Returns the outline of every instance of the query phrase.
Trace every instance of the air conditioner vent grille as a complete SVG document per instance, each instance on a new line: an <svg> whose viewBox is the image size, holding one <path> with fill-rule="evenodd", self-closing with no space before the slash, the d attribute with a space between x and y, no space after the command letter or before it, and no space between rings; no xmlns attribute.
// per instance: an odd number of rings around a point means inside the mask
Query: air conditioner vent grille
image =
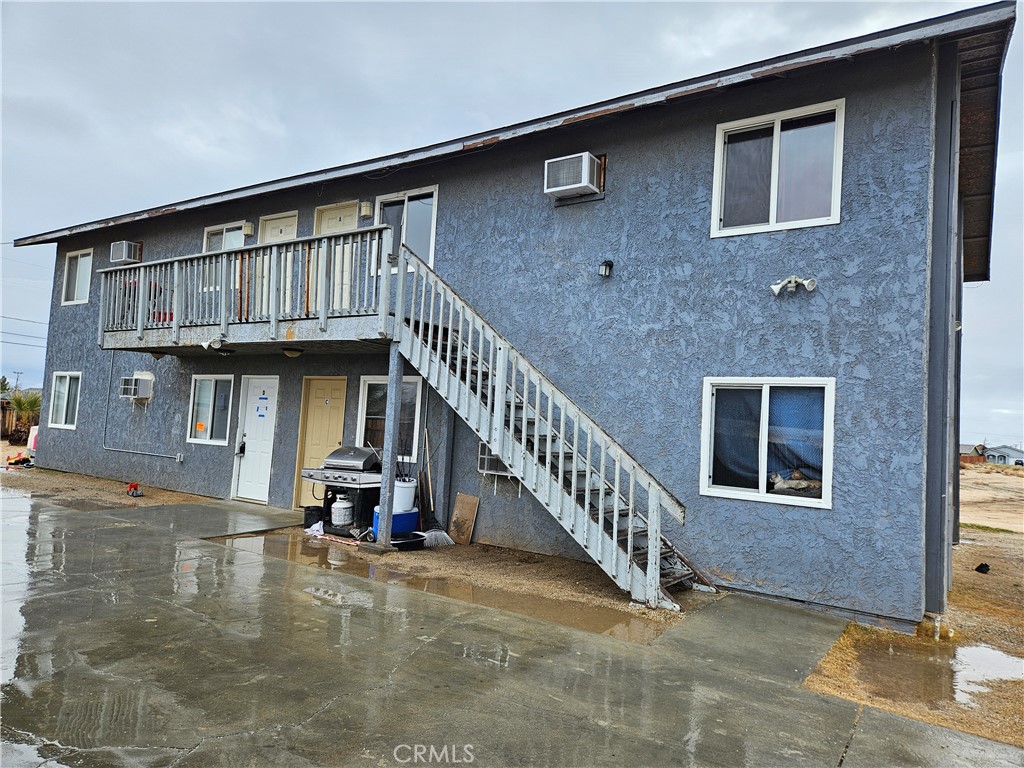
<svg viewBox="0 0 1024 768"><path fill-rule="evenodd" d="M556 198L562 198L593 194L600 192L600 178L601 161L589 152L584 152L545 161L544 193Z"/></svg>

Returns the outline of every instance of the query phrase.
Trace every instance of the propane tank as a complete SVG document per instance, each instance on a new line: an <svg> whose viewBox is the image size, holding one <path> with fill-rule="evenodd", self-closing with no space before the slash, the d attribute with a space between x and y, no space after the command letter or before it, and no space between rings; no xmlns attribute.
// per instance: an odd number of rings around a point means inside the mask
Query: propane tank
<svg viewBox="0 0 1024 768"><path fill-rule="evenodd" d="M332 507L331 514L331 522L333 526L340 527L351 526L354 521L354 505L347 495L339 496Z"/></svg>

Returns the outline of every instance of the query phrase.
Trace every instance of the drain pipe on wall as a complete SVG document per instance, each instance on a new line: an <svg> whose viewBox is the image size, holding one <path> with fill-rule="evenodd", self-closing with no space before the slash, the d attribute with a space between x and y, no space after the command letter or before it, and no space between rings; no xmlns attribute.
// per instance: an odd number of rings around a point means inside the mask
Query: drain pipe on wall
<svg viewBox="0 0 1024 768"><path fill-rule="evenodd" d="M106 403L104 416L102 440L102 448L108 451L147 456L172 459L179 463L183 462L185 456L181 453L174 455L143 451L111 447L106 444L111 391L113 378L114 358L115 350L111 350L110 367L108 377L108 386L107 390L108 396Z"/></svg>

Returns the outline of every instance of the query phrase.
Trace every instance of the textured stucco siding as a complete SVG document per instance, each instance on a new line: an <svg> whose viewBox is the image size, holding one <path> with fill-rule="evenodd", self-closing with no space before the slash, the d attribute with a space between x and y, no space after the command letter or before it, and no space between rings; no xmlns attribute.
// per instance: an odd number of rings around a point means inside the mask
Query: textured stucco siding
<svg viewBox="0 0 1024 768"><path fill-rule="evenodd" d="M687 109L651 111L639 119L614 121L504 153L447 180L438 228L436 267L456 289L689 507L685 532L669 521L665 526L679 546L718 581L739 588L897 618L919 618L922 604L923 544L923 411L932 108L931 50L922 46L873 63L834 69L829 77L796 78L701 102ZM699 496L702 384L704 376L827 376L837 378L832 510ZM847 101L840 225L709 239L715 124L842 97ZM538 192L542 160L583 149L609 155L605 200L557 208ZM775 298L767 286L792 273L818 277L818 291ZM615 261L614 277L605 281L596 274L600 260Z"/></svg>
<svg viewBox="0 0 1024 768"><path fill-rule="evenodd" d="M144 240L146 261L199 252L204 226L298 209L300 237L312 233L315 206L438 184L435 266L460 294L688 506L686 529L666 520L665 529L679 547L718 581L741 589L902 619L920 618L923 586L924 388L933 103L932 49L922 45L807 75L756 84L691 101L503 143L447 162L399 171L383 179L344 180L112 229L90 239L69 238L58 246L56 287L62 283L64 252L95 246L94 268L105 266L111 240ZM346 441L354 438L359 375L386 373L386 355L307 355L292 361L279 355L153 359L147 355L116 352L113 382L137 369L154 371L158 389L147 410L113 398L107 388L111 353L97 350L98 282L94 275L90 305L62 308L55 286L45 404L52 370L83 370L82 410L77 431L45 430L38 457L41 465L147 482L217 496L229 496L234 449L185 443L190 376L194 373L236 373L230 442L234 445L241 374L282 376L270 504L291 506L301 375L348 375ZM830 510L699 496L702 379L706 376L810 376L836 378L833 504ZM846 98L841 224L715 239L709 237L716 124L835 99ZM459 491L481 496L477 540L578 557L583 553L531 497L508 481L483 478L476 471L476 438L466 425L456 424L449 498ZM608 155L606 198L557 208L541 189L544 159L585 150ZM183 463L100 451L104 410L109 400L107 445L186 455ZM792 273L819 279L817 291L775 298L768 285ZM428 402L432 437L444 435L451 412L433 395ZM616 262L612 279L598 278L597 265L606 258Z"/></svg>

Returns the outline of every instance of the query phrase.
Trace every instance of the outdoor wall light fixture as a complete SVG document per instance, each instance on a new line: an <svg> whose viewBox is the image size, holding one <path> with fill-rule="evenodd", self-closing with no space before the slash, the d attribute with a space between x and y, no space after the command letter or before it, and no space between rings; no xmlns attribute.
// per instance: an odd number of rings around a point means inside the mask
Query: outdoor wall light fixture
<svg viewBox="0 0 1024 768"><path fill-rule="evenodd" d="M373 207L371 202L367 201L361 201L359 204L359 216L362 218L368 218L372 217L373 213Z"/></svg>
<svg viewBox="0 0 1024 768"><path fill-rule="evenodd" d="M303 354L303 350L298 348L286 347L288 348L282 348L282 351L285 356L289 358L296 358Z"/></svg>
<svg viewBox="0 0 1024 768"><path fill-rule="evenodd" d="M223 343L222 337L218 336L210 340L201 344L204 350L210 350L208 349L219 350Z"/></svg>
<svg viewBox="0 0 1024 768"><path fill-rule="evenodd" d="M810 292L815 290L817 282L815 278L810 278L804 279L792 274L791 276L780 281L770 286L770 288L775 296L778 296L783 289L788 293L795 293L799 285L803 285L806 291Z"/></svg>
<svg viewBox="0 0 1024 768"><path fill-rule="evenodd" d="M611 277L614 265L613 261L609 260L604 260L599 266L599 276L606 278Z"/></svg>

